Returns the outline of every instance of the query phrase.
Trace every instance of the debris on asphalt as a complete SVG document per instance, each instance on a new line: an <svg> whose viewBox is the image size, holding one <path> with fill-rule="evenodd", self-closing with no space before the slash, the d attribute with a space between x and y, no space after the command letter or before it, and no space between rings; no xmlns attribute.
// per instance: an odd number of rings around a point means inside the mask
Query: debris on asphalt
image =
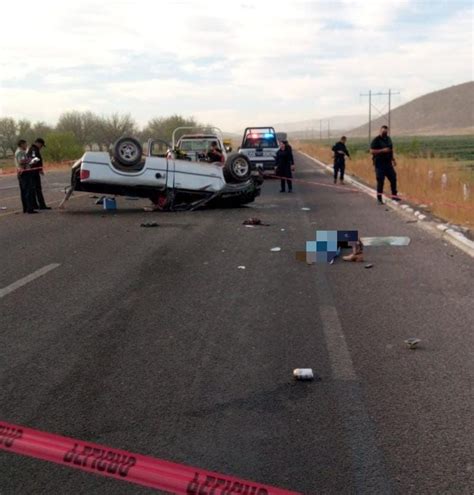
<svg viewBox="0 0 474 495"><path fill-rule="evenodd" d="M281 250L281 248L279 247L278 247L271 248L271 251L274 252L280 252Z"/></svg>
<svg viewBox="0 0 474 495"><path fill-rule="evenodd" d="M301 210L304 211L310 211L311 209L307 207L302 207Z"/></svg>
<svg viewBox="0 0 474 495"><path fill-rule="evenodd" d="M306 381L310 381L314 379L314 374L312 369L310 368L298 368L293 370L293 375L296 380Z"/></svg>
<svg viewBox="0 0 474 495"><path fill-rule="evenodd" d="M246 228L255 228L255 226L253 225L245 225Z"/></svg>
<svg viewBox="0 0 474 495"><path fill-rule="evenodd" d="M366 264L365 267L367 269L369 269L373 267L375 265L368 263L370 264Z"/></svg>
<svg viewBox="0 0 474 495"><path fill-rule="evenodd" d="M104 210L116 210L117 208L117 206L115 198L104 198L103 202L103 206Z"/></svg>
<svg viewBox="0 0 474 495"><path fill-rule="evenodd" d="M421 340L417 338L409 338L404 341L405 344L412 350L416 349Z"/></svg>
<svg viewBox="0 0 474 495"><path fill-rule="evenodd" d="M90 195L89 198L92 199L96 199L100 197L96 195L95 195Z"/></svg>
<svg viewBox="0 0 474 495"><path fill-rule="evenodd" d="M410 238L402 236L388 236L386 237L367 237L361 238L362 243L366 246L380 247L381 246L408 246L410 243Z"/></svg>
<svg viewBox="0 0 474 495"><path fill-rule="evenodd" d="M154 222L145 222L140 225L141 227L148 228L158 227L159 225L158 223Z"/></svg>
<svg viewBox="0 0 474 495"><path fill-rule="evenodd" d="M279 230L283 231L281 232L284 232L286 230L283 228Z"/></svg>
<svg viewBox="0 0 474 495"><path fill-rule="evenodd" d="M416 223L419 221L417 220L407 220L406 223Z"/></svg>
<svg viewBox="0 0 474 495"><path fill-rule="evenodd" d="M1 205L0 210L7 210L7 207L6 206L2 206Z"/></svg>
<svg viewBox="0 0 474 495"><path fill-rule="evenodd" d="M351 254L342 257L342 258L344 261L353 262L362 262L364 261L362 253L358 254L351 253Z"/></svg>
<svg viewBox="0 0 474 495"><path fill-rule="evenodd" d="M245 266L239 266L236 268L243 270L247 269L246 268Z"/></svg>
<svg viewBox="0 0 474 495"><path fill-rule="evenodd" d="M336 257L335 257L331 259L329 263L331 265L333 265L335 261Z"/></svg>
<svg viewBox="0 0 474 495"><path fill-rule="evenodd" d="M146 212L151 212L155 211L155 208L154 207L146 206L148 207L144 207L143 210Z"/></svg>
<svg viewBox="0 0 474 495"><path fill-rule="evenodd" d="M244 219L243 225L247 225L251 226L256 225L262 225L262 223L261 219L255 217L251 217L245 220Z"/></svg>
<svg viewBox="0 0 474 495"><path fill-rule="evenodd" d="M101 197L96 200L95 205L103 205L105 198L105 196L103 196ZM96 195L95 197L97 197Z"/></svg>
<svg viewBox="0 0 474 495"><path fill-rule="evenodd" d="M307 252L305 251L297 251L295 254L295 259L298 261L306 262L307 260Z"/></svg>

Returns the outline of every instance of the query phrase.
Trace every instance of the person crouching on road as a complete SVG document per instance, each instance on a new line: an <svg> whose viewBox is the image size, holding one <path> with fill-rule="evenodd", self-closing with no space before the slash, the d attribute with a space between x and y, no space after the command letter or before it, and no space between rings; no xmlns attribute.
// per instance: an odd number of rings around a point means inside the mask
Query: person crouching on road
<svg viewBox="0 0 474 495"><path fill-rule="evenodd" d="M32 164L32 172L30 172L33 177L32 182L33 180L34 188L35 192L33 200L34 208L37 209L48 210L52 208L46 205L42 191L41 175L44 175L43 168L43 160L41 154L41 149L46 146L45 141L41 138L37 138L31 146L28 151L28 156L32 159L38 158L39 159Z"/></svg>
<svg viewBox="0 0 474 495"><path fill-rule="evenodd" d="M221 150L219 149L217 141L213 141L211 144L209 151L207 153L207 157L209 161L209 162L213 163L215 162L219 162L223 163L224 161L224 156Z"/></svg>
<svg viewBox="0 0 474 495"><path fill-rule="evenodd" d="M278 152L276 154L275 163L276 167L275 168L276 174L281 180L281 187L280 192L283 193L285 192L285 185L289 186L288 187L288 192L291 193L292 191L292 171L294 171L293 157L292 153L285 143L281 141Z"/></svg>
<svg viewBox="0 0 474 495"><path fill-rule="evenodd" d="M380 134L371 142L370 151L372 154L375 167L377 186L377 200L379 204L383 204L383 193L385 176L387 177L390 183L392 195L392 199L395 201L401 201L397 192L397 175L395 170L396 162L394 156L392 140L388 134L389 129L385 125L380 128Z"/></svg>
<svg viewBox="0 0 474 495"><path fill-rule="evenodd" d="M345 163L345 159L346 155L350 160L351 158L349 152L346 146L346 142L347 140L346 136L342 136L338 142L331 148L334 153L334 183L335 185L339 174L341 184L344 184Z"/></svg>
<svg viewBox="0 0 474 495"><path fill-rule="evenodd" d="M33 176L31 171L32 161L27 154L27 142L22 139L17 142L17 149L14 156L18 179L20 188L21 198L23 209L23 213L33 214L38 212L34 210L34 202L33 202L35 191L34 192Z"/></svg>

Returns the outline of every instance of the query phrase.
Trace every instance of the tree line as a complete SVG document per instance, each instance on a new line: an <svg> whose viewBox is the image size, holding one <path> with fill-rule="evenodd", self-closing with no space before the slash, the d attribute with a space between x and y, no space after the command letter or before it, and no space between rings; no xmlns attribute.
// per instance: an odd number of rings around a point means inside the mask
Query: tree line
<svg viewBox="0 0 474 495"><path fill-rule="evenodd" d="M0 152L2 157L6 158L15 152L18 139L25 139L29 144L39 137L44 138L47 144L44 153L45 160L58 161L79 158L85 149L107 150L111 144L124 135L134 136L143 141L151 137L164 140L170 143L173 130L181 126L202 126L192 117L187 118L179 115L174 115L167 117L157 117L150 120L142 129L130 114L120 114L116 113L106 116L99 115L89 111L69 111L61 114L55 127L43 122L34 123L27 119L16 120L11 117L0 118Z"/></svg>

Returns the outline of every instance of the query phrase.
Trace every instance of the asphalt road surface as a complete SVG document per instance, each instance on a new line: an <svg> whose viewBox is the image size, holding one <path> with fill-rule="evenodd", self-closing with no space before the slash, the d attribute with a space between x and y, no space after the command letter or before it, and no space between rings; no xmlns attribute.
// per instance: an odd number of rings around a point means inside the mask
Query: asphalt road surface
<svg viewBox="0 0 474 495"><path fill-rule="evenodd" d="M311 494L466 494L474 492L473 377L474 373L473 262L467 255L427 233L364 194L331 187L332 180L301 154L297 159L297 178L325 185L297 183L293 194L281 194L277 180L266 180L262 196L248 208L177 213L145 213L142 208L147 202L119 199L116 213L105 212L86 194L71 200L65 211L53 210L34 215L15 213L19 205L16 178L0 178L0 210L1 268L0 291L0 420ZM152 493L148 489L0 451L0 494L129 494ZM366 248L365 258L374 268L364 269L365 263L305 264L294 257L315 235L316 229L358 230L362 236L409 235L410 246ZM68 173L58 172L45 175L45 197L53 205L60 201ZM298 367L312 367L322 381L294 382L291 371ZM11 285L48 265L51 270L19 287ZM248 229L241 222L254 215L271 225ZM411 336L422 339L419 350L408 350L403 341ZM158 221L158 228L140 228L143 221Z"/></svg>

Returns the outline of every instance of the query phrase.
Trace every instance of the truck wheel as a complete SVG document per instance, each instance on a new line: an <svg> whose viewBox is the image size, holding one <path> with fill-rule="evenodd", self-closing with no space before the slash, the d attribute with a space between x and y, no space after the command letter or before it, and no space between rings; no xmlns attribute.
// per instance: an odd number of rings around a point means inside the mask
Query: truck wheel
<svg viewBox="0 0 474 495"><path fill-rule="evenodd" d="M252 172L250 163L246 156L241 154L235 153L228 156L224 165L224 174L227 181L235 183L248 181L251 176Z"/></svg>
<svg viewBox="0 0 474 495"><path fill-rule="evenodd" d="M142 156L143 151L142 146L139 141L133 138L128 137L124 137L117 140L113 147L113 156L116 161L121 165L125 167L132 167L140 163Z"/></svg>

